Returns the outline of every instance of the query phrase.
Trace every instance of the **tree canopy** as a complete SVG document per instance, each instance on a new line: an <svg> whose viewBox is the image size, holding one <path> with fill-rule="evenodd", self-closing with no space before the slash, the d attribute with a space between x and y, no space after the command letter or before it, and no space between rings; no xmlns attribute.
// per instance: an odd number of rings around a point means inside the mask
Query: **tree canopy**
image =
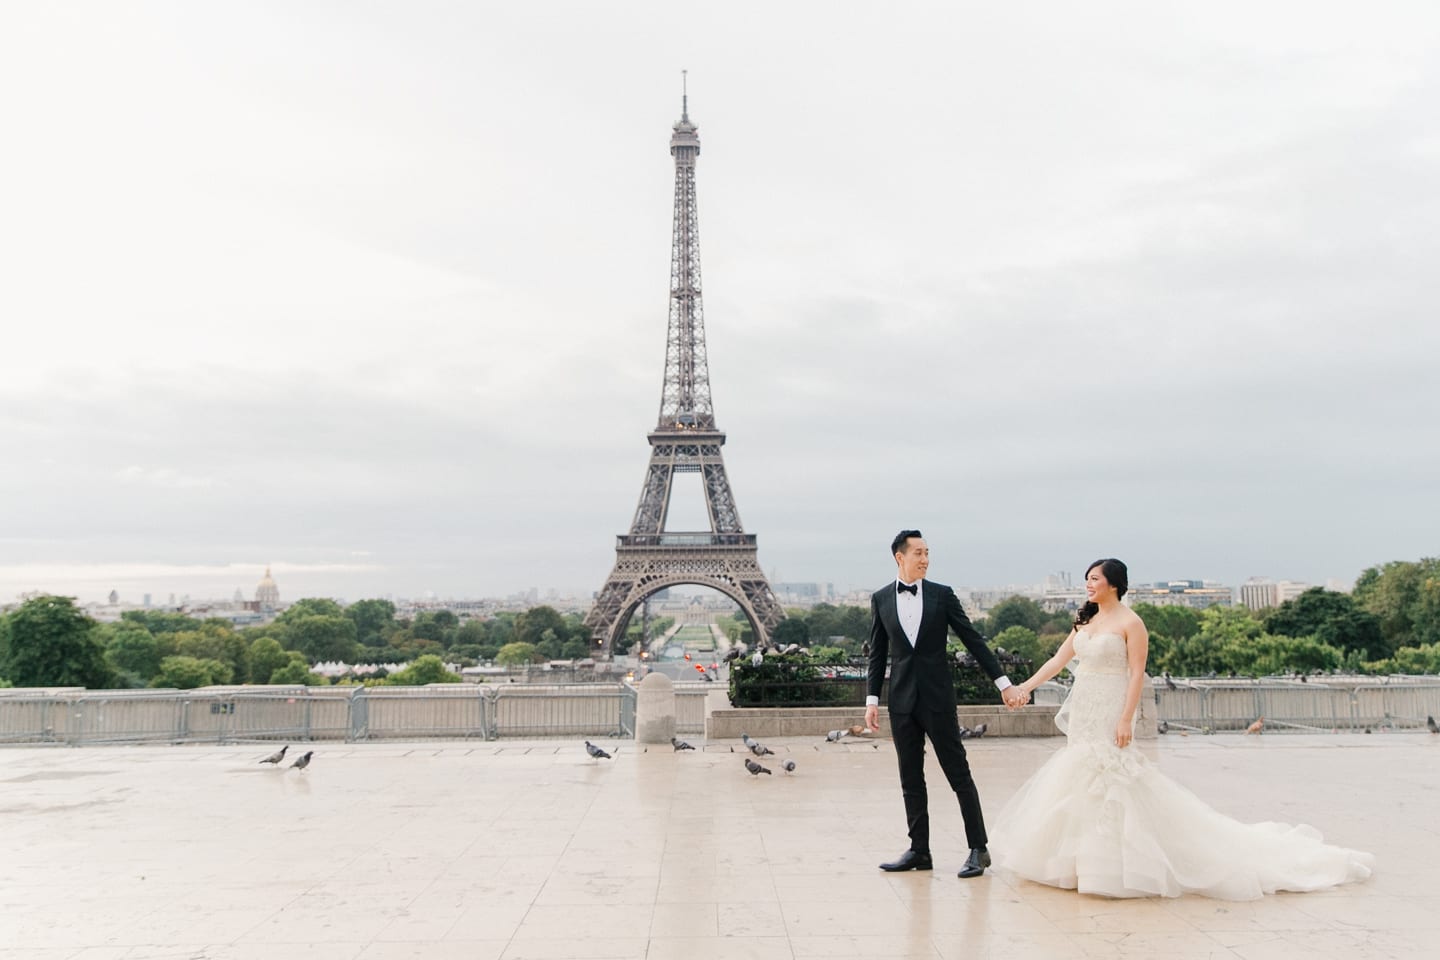
<svg viewBox="0 0 1440 960"><path fill-rule="evenodd" d="M72 598L48 595L29 598L5 617L0 633L0 674L16 686L27 687L62 686L105 687L111 683L115 674L105 657L105 650L96 633L97 623L78 609Z"/></svg>

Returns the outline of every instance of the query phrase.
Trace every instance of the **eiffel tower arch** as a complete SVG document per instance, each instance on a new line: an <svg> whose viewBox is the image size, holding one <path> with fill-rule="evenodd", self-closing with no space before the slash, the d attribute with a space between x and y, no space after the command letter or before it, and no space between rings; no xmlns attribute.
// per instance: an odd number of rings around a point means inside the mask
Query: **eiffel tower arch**
<svg viewBox="0 0 1440 960"><path fill-rule="evenodd" d="M650 460L629 534L618 536L616 563L585 620L598 655L609 660L637 605L664 587L686 584L709 587L732 599L748 617L757 643L763 645L784 615L758 562L756 535L744 532L721 452L727 436L716 427L711 397L704 329L695 169L700 147L697 127L688 116L688 98L682 98L682 117L674 126L669 147L675 162L674 218L665 370L658 424L649 434ZM710 529L682 532L665 530L675 478L678 473L700 473Z"/></svg>

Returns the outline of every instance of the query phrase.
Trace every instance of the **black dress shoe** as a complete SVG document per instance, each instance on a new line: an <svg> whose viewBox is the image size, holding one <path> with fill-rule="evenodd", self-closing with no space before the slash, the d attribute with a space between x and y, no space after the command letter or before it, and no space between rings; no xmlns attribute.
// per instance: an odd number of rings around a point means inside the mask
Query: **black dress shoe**
<svg viewBox="0 0 1440 960"><path fill-rule="evenodd" d="M971 878L981 876L992 863L992 859L987 849L983 848L972 848L967 859L958 874L959 878Z"/></svg>
<svg viewBox="0 0 1440 960"><path fill-rule="evenodd" d="M930 853L920 853L908 848L898 859L892 862L880 864L880 868L885 871L892 872L915 870L930 870L934 868Z"/></svg>

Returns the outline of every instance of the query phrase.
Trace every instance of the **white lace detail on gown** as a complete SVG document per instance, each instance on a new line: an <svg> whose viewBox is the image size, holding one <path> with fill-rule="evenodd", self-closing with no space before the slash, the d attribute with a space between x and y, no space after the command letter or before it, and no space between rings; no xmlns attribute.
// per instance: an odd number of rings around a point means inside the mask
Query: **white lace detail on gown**
<svg viewBox="0 0 1440 960"><path fill-rule="evenodd" d="M1373 863L1372 855L1324 844L1314 828L1267 822L1245 825L1211 808L1189 790L1160 773L1135 747L1118 748L1113 739L1124 705L1128 668L1125 640L1117 634L1080 632L1075 637L1074 685L1055 721L1068 740L1017 792L999 816L990 844L996 865L1038 882L1110 897L1177 896L1189 892L1225 899L1253 899L1278 890L1307 891L1369 877Z"/></svg>

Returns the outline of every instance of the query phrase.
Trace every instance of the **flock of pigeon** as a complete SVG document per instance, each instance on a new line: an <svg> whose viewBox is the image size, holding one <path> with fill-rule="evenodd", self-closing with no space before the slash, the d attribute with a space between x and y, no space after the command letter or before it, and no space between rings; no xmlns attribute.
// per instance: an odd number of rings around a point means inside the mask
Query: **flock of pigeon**
<svg viewBox="0 0 1440 960"><path fill-rule="evenodd" d="M258 762L262 764L269 764L279 767L289 748L288 744ZM291 769L305 770L309 765L313 756L314 751L308 751L295 759L290 765Z"/></svg>
<svg viewBox="0 0 1440 960"><path fill-rule="evenodd" d="M744 766L751 776L773 775L773 771L757 761L767 756L774 756L775 752L742 731L741 740L744 746L756 759L748 757L743 758ZM826 743L840 742L845 737L863 738L874 732L861 725L854 725L849 728L830 730L824 739ZM586 739L584 746L590 757L597 760L614 759L610 753ZM982 723L973 729L960 728L962 740L983 737L988 726ZM672 737L670 741L674 752L697 749L688 742ZM778 764L788 774L793 774L797 768L796 760L787 758ZM878 749L878 743L872 743L873 748Z"/></svg>

